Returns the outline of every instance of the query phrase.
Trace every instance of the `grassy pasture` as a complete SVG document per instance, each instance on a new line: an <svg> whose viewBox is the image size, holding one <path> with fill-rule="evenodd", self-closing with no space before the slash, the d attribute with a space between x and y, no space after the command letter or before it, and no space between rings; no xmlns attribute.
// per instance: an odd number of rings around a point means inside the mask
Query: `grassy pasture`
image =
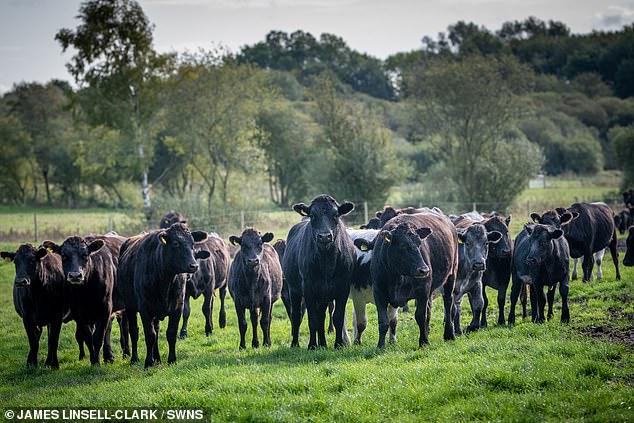
<svg viewBox="0 0 634 423"><path fill-rule="evenodd" d="M554 320L540 326L520 319L513 329L493 326L450 342L442 341L442 300L434 300L429 348L417 349L417 326L412 312L400 315L398 342L382 351L376 351L377 331L375 308L368 305L369 326L364 336L364 344L337 351L332 350L333 336L328 337L330 349L310 352L305 349L307 341L307 321L302 325L301 349L289 349L290 325L280 301L276 304L272 326L273 347L238 351L238 329L232 302L228 301L228 326L224 329L216 328L211 338L204 337L204 321L200 312L201 300L194 301L188 339L177 343L178 363L171 366L165 364L147 371L119 358L114 364L93 368L86 361L78 362L73 322L63 327L60 345L60 370L25 369L27 342L21 322L13 308L11 291L14 272L12 263L0 262L0 324L3 329L3 340L0 346L0 409L23 406L54 407L113 407L118 406L203 407L207 419L226 421L329 421L506 420L536 421L553 420L633 421L634 417L634 352L631 345L613 342L618 336L632 331L634 279L634 269L625 268L621 282L615 282L613 266L605 261L605 281L586 284L576 281L571 285L571 325L559 324L558 294ZM162 357L166 359L165 323L163 321L160 340ZM46 343L43 334L40 351L40 363L45 359ZM495 322L497 309L489 307L489 322ZM469 306L465 299L463 322L469 320ZM140 353L142 360L146 350L140 341ZM116 326L113 330L113 340L118 338ZM120 353L119 346L113 344L116 354ZM4 243L3 249L16 247Z"/></svg>

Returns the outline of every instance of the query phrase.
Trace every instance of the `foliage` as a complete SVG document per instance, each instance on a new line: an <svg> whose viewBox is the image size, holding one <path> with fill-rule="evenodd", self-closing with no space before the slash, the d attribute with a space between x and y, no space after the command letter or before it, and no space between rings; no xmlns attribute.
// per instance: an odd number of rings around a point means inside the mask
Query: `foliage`
<svg viewBox="0 0 634 423"><path fill-rule="evenodd" d="M628 189L634 186L634 124L627 127L615 127L610 131L609 138L611 139L617 154L618 159L623 167L622 189Z"/></svg>

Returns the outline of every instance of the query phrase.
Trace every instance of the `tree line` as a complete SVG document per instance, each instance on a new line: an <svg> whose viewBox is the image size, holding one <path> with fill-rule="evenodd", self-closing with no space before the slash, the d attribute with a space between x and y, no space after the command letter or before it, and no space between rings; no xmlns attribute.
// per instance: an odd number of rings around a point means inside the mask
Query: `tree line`
<svg viewBox="0 0 634 423"><path fill-rule="evenodd" d="M207 208L274 204L282 207L322 192L380 207L394 192L406 192L403 202L439 201L488 202L502 208L511 203L535 173L593 173L605 169L624 168L624 185L632 184L632 166L634 106L628 70L632 63L632 25L611 33L574 34L562 23L530 18L522 22L508 22L495 32L471 23L457 22L435 38L424 37L420 50L396 54L383 61L350 49L342 38L329 34L271 31L264 40L234 53L223 50L160 54L153 47L153 26L138 3L132 0L92 0L81 3L77 28L60 29L55 37L62 50L74 52L67 65L75 86L63 81L18 83L0 99L0 202L19 204L96 205L144 208L149 217L158 207L178 201L195 201Z"/></svg>

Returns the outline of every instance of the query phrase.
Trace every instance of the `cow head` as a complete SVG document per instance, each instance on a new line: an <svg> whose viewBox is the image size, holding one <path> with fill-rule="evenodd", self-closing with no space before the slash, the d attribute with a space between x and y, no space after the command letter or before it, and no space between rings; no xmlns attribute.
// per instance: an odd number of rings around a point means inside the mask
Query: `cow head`
<svg viewBox="0 0 634 423"><path fill-rule="evenodd" d="M171 227L175 223L180 223L187 224L187 220L182 214L172 210L164 215L159 224L160 229L167 229Z"/></svg>
<svg viewBox="0 0 634 423"><path fill-rule="evenodd" d="M511 238L509 232L509 225L511 221L511 216L504 218L502 216L496 215L482 222L488 232L496 231L500 233L503 237L497 242L489 244L489 256L493 258L507 258L511 257L513 247Z"/></svg>
<svg viewBox="0 0 634 423"><path fill-rule="evenodd" d="M335 199L328 195L321 195L312 200L311 204L308 206L303 203L296 204L292 207L296 212L305 217L308 217L311 225L313 239L319 249L328 248L333 246L340 232L345 230L340 218L351 212L354 208L354 204L350 202L345 202L339 205Z"/></svg>
<svg viewBox="0 0 634 423"><path fill-rule="evenodd" d="M486 270L486 262L488 255L489 244L494 244L499 242L502 238L502 234L496 231L488 232L484 225L480 224L474 224L465 229L461 228L457 230L460 243L463 244L464 252L464 258L467 268L473 271L482 271Z"/></svg>
<svg viewBox="0 0 634 423"><path fill-rule="evenodd" d="M377 212L376 215L380 222L380 225L378 229L382 228L387 222L401 213L397 210L390 206L386 206L382 212Z"/></svg>
<svg viewBox="0 0 634 423"><path fill-rule="evenodd" d="M535 224L529 224L524 226L529 236L528 240L529 244L528 253L525 260L527 265L532 266L538 266L545 262L547 258L553 254L554 246L552 241L561 238L563 235L563 230L549 225Z"/></svg>
<svg viewBox="0 0 634 423"><path fill-rule="evenodd" d="M531 213L530 216L533 221L538 224L548 225L553 226L557 228L561 228L571 223L575 219L579 217L579 213L575 211L569 211L562 208L558 208L554 210L549 210L540 215L536 213Z"/></svg>
<svg viewBox="0 0 634 423"><path fill-rule="evenodd" d="M360 229L380 229L381 227L381 220L377 217L373 217L365 224L360 226Z"/></svg>
<svg viewBox="0 0 634 423"><path fill-rule="evenodd" d="M422 256L420 248L422 241L432 233L432 229L427 227L415 228L407 223L401 223L393 229L383 229L377 236L382 244L381 253L385 255L392 268L397 269L401 275L410 277L423 278L428 276L430 272L429 266L425 261Z"/></svg>
<svg viewBox="0 0 634 423"><path fill-rule="evenodd" d="M630 221L630 214L629 210L621 210L619 213L614 216L615 227L619 230L620 234L624 234L628 229L628 225Z"/></svg>
<svg viewBox="0 0 634 423"><path fill-rule="evenodd" d="M262 258L263 244L272 241L274 237L274 234L269 232L262 235L259 232L252 228L248 228L243 231L241 236L231 236L229 239L232 244L240 247L241 258L246 269L257 269L259 266Z"/></svg>
<svg viewBox="0 0 634 423"><path fill-rule="evenodd" d="M16 287L23 287L30 286L32 280L37 280L37 265L39 260L47 254L46 250L41 248L36 250L31 244L23 244L18 248L16 252L0 252L0 257L12 261L15 267L15 276L14 283Z"/></svg>
<svg viewBox="0 0 634 423"><path fill-rule="evenodd" d="M634 226L630 226L628 230L628 236L626 242L626 253L623 262L624 266L634 266Z"/></svg>
<svg viewBox="0 0 634 423"><path fill-rule="evenodd" d="M203 231L190 231L184 223L174 223L169 229L158 231L156 235L159 241L159 248L161 248L165 267L175 274L186 273L195 273L198 269L197 259L206 259L210 257L209 251L203 250L194 252L194 243L205 241L208 235Z"/></svg>
<svg viewBox="0 0 634 423"><path fill-rule="evenodd" d="M80 285L84 283L88 268L90 264L90 255L94 254L101 250L104 246L104 241L100 239L96 239L91 242L88 242L80 236L73 236L66 239L60 246L51 241L44 241L43 246L52 252L61 256L63 273L66 281L71 284Z"/></svg>

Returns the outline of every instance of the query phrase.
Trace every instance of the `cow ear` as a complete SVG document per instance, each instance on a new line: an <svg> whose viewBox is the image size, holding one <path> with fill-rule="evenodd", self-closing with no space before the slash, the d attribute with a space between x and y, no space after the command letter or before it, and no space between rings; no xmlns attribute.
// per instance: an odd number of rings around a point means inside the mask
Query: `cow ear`
<svg viewBox="0 0 634 423"><path fill-rule="evenodd" d="M421 240L425 239L426 238L433 233L432 229L428 227L421 227L416 230L417 235L419 236Z"/></svg>
<svg viewBox="0 0 634 423"><path fill-rule="evenodd" d="M14 260L16 254L12 252L7 252L3 251L1 252L0 253L0 257L7 260L12 261Z"/></svg>
<svg viewBox="0 0 634 423"><path fill-rule="evenodd" d="M309 212L309 208L306 204L302 203L298 203L298 204L293 205L293 210L302 216L309 216L310 210Z"/></svg>
<svg viewBox="0 0 634 423"><path fill-rule="evenodd" d="M572 216L572 220L577 219L579 216L580 215L579 212L573 211L569 212L571 213L573 217Z"/></svg>
<svg viewBox="0 0 634 423"><path fill-rule="evenodd" d="M530 214L531 219L536 223L540 223L541 222L541 218L540 215L534 212Z"/></svg>
<svg viewBox="0 0 634 423"><path fill-rule="evenodd" d="M210 256L211 255L209 251L205 250L199 250L201 251L197 251L194 256L196 260L197 259L208 259Z"/></svg>
<svg viewBox="0 0 634 423"><path fill-rule="evenodd" d="M380 233L386 243L391 243L392 239L392 233L388 230L384 230Z"/></svg>
<svg viewBox="0 0 634 423"><path fill-rule="evenodd" d="M345 202L338 206L338 212L339 216L344 216L348 214L352 211L354 210L354 204L350 202Z"/></svg>
<svg viewBox="0 0 634 423"><path fill-rule="evenodd" d="M158 235L160 241L162 245L167 245L168 240L167 239L167 235L165 231L161 231Z"/></svg>
<svg viewBox="0 0 634 423"><path fill-rule="evenodd" d="M206 240L208 236L206 232L204 231L192 231L191 234L193 239L195 243L201 242Z"/></svg>
<svg viewBox="0 0 634 423"><path fill-rule="evenodd" d="M561 207L557 207L556 209L555 207L555 210L560 216L567 212L567 210L566 209Z"/></svg>
<svg viewBox="0 0 634 423"><path fill-rule="evenodd" d="M355 247L359 249L360 251L365 252L369 251L373 248L374 244L362 238L358 238L353 241Z"/></svg>
<svg viewBox="0 0 634 423"><path fill-rule="evenodd" d="M559 229L556 229L550 232L549 231L551 239L557 239L561 238L564 234L563 230Z"/></svg>
<svg viewBox="0 0 634 423"><path fill-rule="evenodd" d="M487 233L487 241L494 244L499 242L502 238L502 234L498 231L492 231Z"/></svg>
<svg viewBox="0 0 634 423"><path fill-rule="evenodd" d="M40 247L36 252L36 258L37 260L41 260L43 258L48 254L48 250L46 248Z"/></svg>
<svg viewBox="0 0 634 423"><path fill-rule="evenodd" d="M235 236L230 236L229 240L232 245L236 246L240 246L241 244L241 237Z"/></svg>
<svg viewBox="0 0 634 423"><path fill-rule="evenodd" d="M530 235L531 235L533 231L534 227L534 225L532 224L526 224L524 227L529 236Z"/></svg>
<svg viewBox="0 0 634 423"><path fill-rule="evenodd" d="M569 212L564 212L560 217L560 223L561 225L565 225L569 223L574 219L573 214Z"/></svg>
<svg viewBox="0 0 634 423"><path fill-rule="evenodd" d="M263 242L267 243L273 240L275 234L268 232L261 237L262 241Z"/></svg>
<svg viewBox="0 0 634 423"><path fill-rule="evenodd" d="M464 243L464 238L466 233L466 229L462 228L457 228L456 231L458 236L458 240L460 244Z"/></svg>
<svg viewBox="0 0 634 423"><path fill-rule="evenodd" d="M363 229L368 229L367 224L363 224L358 228Z"/></svg>
<svg viewBox="0 0 634 423"><path fill-rule="evenodd" d="M51 252L58 254L62 253L61 252L61 250L59 246L53 242L48 240L44 241L43 240L42 246Z"/></svg>
<svg viewBox="0 0 634 423"><path fill-rule="evenodd" d="M512 215L509 214L506 218L505 221L506 225L509 226L511 222Z"/></svg>
<svg viewBox="0 0 634 423"><path fill-rule="evenodd" d="M382 215L382 211L378 211L375 213L375 217L380 218Z"/></svg>
<svg viewBox="0 0 634 423"><path fill-rule="evenodd" d="M95 253L101 249L105 244L103 240L99 239L97 239L90 243L87 247L89 254L91 254Z"/></svg>

